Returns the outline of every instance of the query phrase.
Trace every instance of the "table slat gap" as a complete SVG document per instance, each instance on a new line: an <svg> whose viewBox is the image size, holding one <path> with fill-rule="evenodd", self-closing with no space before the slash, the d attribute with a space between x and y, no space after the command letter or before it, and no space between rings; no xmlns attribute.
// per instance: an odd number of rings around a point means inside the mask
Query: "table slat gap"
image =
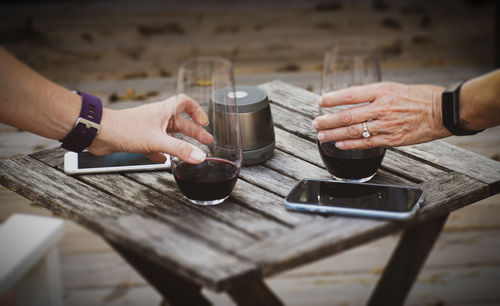
<svg viewBox="0 0 500 306"><path fill-rule="evenodd" d="M204 210L192 205L187 205L178 202L178 198L174 197L168 193L165 194L149 185L143 184L124 173L117 173L115 174L105 174L83 175L76 175L72 177L98 190L107 194L112 197L128 203L135 207L135 203L125 198L119 196L110 191L100 187L102 185L93 182L92 177L96 178L107 175L114 175L133 181L142 186L146 187L163 195L172 200L171 204L186 207L186 210L200 213L205 216L230 227L255 240L263 238L264 237L248 231L242 227L232 223L228 223L224 220L220 219ZM184 222L176 222L163 216L163 220L174 226L180 226L181 229L195 235L200 232L193 232L190 227L186 227ZM201 236L198 238L217 244L218 240L212 240L206 237ZM63 172L63 166L59 163L56 167L59 171ZM230 250L235 246L222 248L225 250ZM163 171L151 171L148 173L152 173L154 172L159 173ZM154 214L159 218L162 214Z"/></svg>
<svg viewBox="0 0 500 306"><path fill-rule="evenodd" d="M446 168L450 171L458 172L481 181L490 185L499 182L500 178L500 162L485 157L450 144L441 140L436 140L429 143L424 143L396 148L408 154L414 154L421 158L427 158L428 162L434 163Z"/></svg>
<svg viewBox="0 0 500 306"><path fill-rule="evenodd" d="M167 222L171 225L177 227L182 231L186 232L200 239L212 243L223 251L230 251L236 247L243 245L262 238L263 237L247 231L247 230L233 224L229 224L223 220L216 217L197 207L178 202L178 199L163 193L149 186L140 183L130 178L123 174L99 174L74 176L74 178L98 190L107 194L111 197L129 204L131 206L142 210L146 216L160 218L163 222ZM112 176L131 181L138 185L148 188L157 194L159 199L162 195L170 200L167 206L157 202L160 200L150 198L146 200L153 204L151 208L138 206L135 201L129 200L125 192L123 196L101 187L104 181L113 181L113 185L121 184L120 180L114 179L106 179ZM225 246L220 244L222 240L217 237L213 237L209 235L210 232L194 230L186 220L182 220L176 221L176 216L172 215L171 210L165 210L167 208L172 209L174 206L169 205L175 205L176 209L186 213L182 217L189 218L189 212L200 214L216 226L225 227L239 233L238 235L227 230L215 236L223 235L233 237L232 241L236 242ZM137 189L132 186L130 189Z"/></svg>
<svg viewBox="0 0 500 306"><path fill-rule="evenodd" d="M126 176L144 184L144 186L163 194L184 206L187 207L204 215L224 223L257 239L261 239L273 235L273 233L288 230L291 226L282 224L282 222L277 222L273 219L265 218L261 220L262 214L250 210L245 207L232 202L231 198L227 199L223 204L215 206L205 206L201 207L190 203L183 198L174 180L173 176L160 175L157 173L152 173L149 179L148 173L133 173L125 174ZM150 178L161 179L163 184L150 184ZM236 223L241 220L241 215L246 215L248 220L241 224ZM258 230L255 226L253 228L255 232L250 231L250 224L259 224ZM236 207L231 206L236 205Z"/></svg>
<svg viewBox="0 0 500 306"><path fill-rule="evenodd" d="M338 217L332 216L316 222L302 225L281 236L260 241L241 250L241 255L262 267L264 275L268 276L312 261L330 255L395 232L407 226L445 214L488 196L487 191L487 185L474 179L458 173L451 173L440 176L421 185L426 190L427 195L423 206L414 219L405 222L389 221L361 218ZM341 228L343 229L336 232L335 228ZM447 187L443 190L444 183Z"/></svg>
<svg viewBox="0 0 500 306"><path fill-rule="evenodd" d="M256 277L260 274L254 265L245 260L212 247L205 241L185 232L181 232L176 228L167 223L161 223L142 215L142 210L127 205L116 199L64 174L29 156L25 156L0 162L0 183L10 189L51 209L55 214L65 217L84 225L103 237L126 247L132 245L138 249L148 249L143 255L167 268L175 270L206 286L215 290L221 290L240 278ZM131 235L141 234L137 227L132 231L117 222L124 217L129 218L139 218L146 223L153 222L163 229L176 234L165 241L175 244L175 247L167 248L154 239L147 242L142 239L130 239ZM199 265L200 259L193 258L190 254L197 249L203 249L206 254L211 254L210 264ZM157 237L163 237L167 234L160 231ZM90 204L87 195L93 195L93 199ZM156 230L146 226L149 232ZM198 263L198 267L191 265ZM57 194L64 194L64 197Z"/></svg>

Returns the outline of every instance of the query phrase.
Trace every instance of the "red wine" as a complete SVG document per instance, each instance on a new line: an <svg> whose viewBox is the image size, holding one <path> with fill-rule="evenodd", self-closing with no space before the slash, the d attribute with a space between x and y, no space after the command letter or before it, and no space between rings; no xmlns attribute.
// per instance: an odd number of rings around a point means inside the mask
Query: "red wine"
<svg viewBox="0 0 500 306"><path fill-rule="evenodd" d="M376 173L382 162L386 149L383 147L378 147L369 149L355 150L341 150L335 147L335 142L319 143L318 144L320 155L329 173L338 178L349 179L360 179L369 177Z"/></svg>
<svg viewBox="0 0 500 306"><path fill-rule="evenodd" d="M205 161L199 164L191 164L184 162L179 162L172 168L175 179L183 195L192 200L209 201L223 199L230 195L238 177L238 167L233 163L227 160L216 158L206 158Z"/></svg>

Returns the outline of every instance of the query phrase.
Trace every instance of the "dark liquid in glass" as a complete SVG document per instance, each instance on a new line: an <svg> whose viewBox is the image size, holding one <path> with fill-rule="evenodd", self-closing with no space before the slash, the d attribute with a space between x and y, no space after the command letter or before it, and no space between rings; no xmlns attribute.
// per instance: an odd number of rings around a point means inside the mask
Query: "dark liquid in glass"
<svg viewBox="0 0 500 306"><path fill-rule="evenodd" d="M338 178L356 180L369 177L376 173L382 162L385 152L385 147L378 147L369 149L355 150L341 150L335 147L335 142L328 142L326 143L318 143L320 155L329 173Z"/></svg>
<svg viewBox="0 0 500 306"><path fill-rule="evenodd" d="M192 200L209 201L223 199L229 196L238 178L238 167L233 163L227 160L215 158L206 158L205 161L199 164L191 164L184 162L178 163L173 169L174 177L183 195Z"/></svg>

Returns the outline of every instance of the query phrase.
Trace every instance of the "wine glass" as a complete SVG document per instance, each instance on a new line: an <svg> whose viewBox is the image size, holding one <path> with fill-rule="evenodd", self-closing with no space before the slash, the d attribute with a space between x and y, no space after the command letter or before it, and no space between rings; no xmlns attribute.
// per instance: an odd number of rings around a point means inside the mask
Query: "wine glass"
<svg viewBox="0 0 500 306"><path fill-rule="evenodd" d="M234 79L232 65L229 61L218 57L196 57L183 63L179 69L177 85L177 95L185 94L199 103L208 116L209 121L205 129L215 138L212 144L204 145L191 138L186 138L179 134L174 135L187 141L203 150L208 156L201 164L191 164L176 157L172 158L172 172L182 194L191 202L198 205L215 205L223 202L231 193L237 181L242 162L242 150L237 103L234 91Z"/></svg>
<svg viewBox="0 0 500 306"><path fill-rule="evenodd" d="M380 81L381 79L378 55L373 45L365 42L351 41L340 41L325 53L324 60L321 83L321 95L329 92L356 85L362 85ZM377 172L382 162L386 149L385 147L377 147L368 149L346 150L340 150L335 145L335 141L322 143L318 141L319 152L323 161L329 172L335 180L354 182L365 182L371 179ZM319 108L319 116L353 107L361 105L345 105L331 108Z"/></svg>

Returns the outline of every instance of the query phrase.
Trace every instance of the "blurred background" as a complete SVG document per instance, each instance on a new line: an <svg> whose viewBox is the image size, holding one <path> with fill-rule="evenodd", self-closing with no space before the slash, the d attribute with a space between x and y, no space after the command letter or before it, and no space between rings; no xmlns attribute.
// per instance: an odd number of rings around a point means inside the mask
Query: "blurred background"
<svg viewBox="0 0 500 306"><path fill-rule="evenodd" d="M379 48L383 80L428 83L446 86L455 81L470 78L500 66L500 42L499 1L362 0L352 1L309 1L305 0L235 1L224 0L170 1L95 0L13 1L0 3L0 44L43 75L67 88L84 90L101 97L107 107L122 108L160 99L173 94L177 67L187 58L197 55L220 55L233 61L238 84L256 85L276 78L318 93L323 53L336 39L350 38L375 42ZM409 297L408 305L499 305L500 297L497 286L500 279L500 197L496 196L451 214L445 229ZM160 296L114 252L103 240L72 222L66 222L66 234L60 246L65 302L70 305L158 305ZM288 305L362 305L368 298L398 237L396 235L272 278L267 282ZM47 140L0 124L0 160L58 145L57 141ZM498 127L470 137L449 137L447 141L499 161L500 131ZM0 222L15 211L51 215L48 211L0 186ZM206 292L216 305L232 305L227 296Z"/></svg>
<svg viewBox="0 0 500 306"><path fill-rule="evenodd" d="M495 1L408 1L367 0L347 1L308 1L304 0L240 1L211 0L207 1L162 1L158 0L144 1L81 1L70 0L66 1L12 1L2 5L0 12L0 42L20 58L44 75L57 82L92 80L165 77L176 74L177 67L184 59L201 54L221 55L234 61L236 74L247 74L281 72L313 72L321 70L323 50L336 39L346 37L377 42L382 56L382 68L401 67L424 67L469 65L493 67L494 63L495 25Z"/></svg>

